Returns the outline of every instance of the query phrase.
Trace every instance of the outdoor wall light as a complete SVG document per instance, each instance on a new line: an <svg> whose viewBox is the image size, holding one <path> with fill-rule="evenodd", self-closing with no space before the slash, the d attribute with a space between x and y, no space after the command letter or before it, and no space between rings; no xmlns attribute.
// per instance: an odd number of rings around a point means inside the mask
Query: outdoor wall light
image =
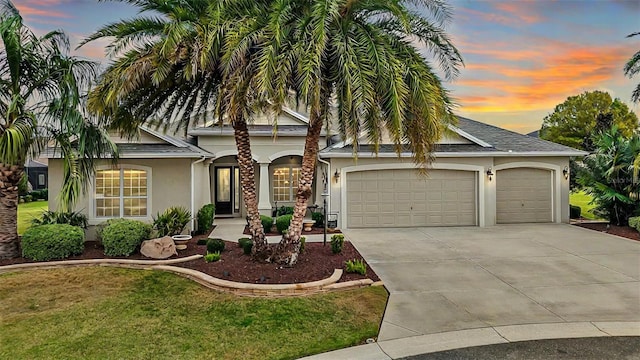
<svg viewBox="0 0 640 360"><path fill-rule="evenodd" d="M338 170L337 168L334 174L334 178L336 183L340 182L339 181L340 176L340 172Z"/></svg>
<svg viewBox="0 0 640 360"><path fill-rule="evenodd" d="M491 181L494 174L491 167L486 171L486 173L489 179L489 181Z"/></svg>
<svg viewBox="0 0 640 360"><path fill-rule="evenodd" d="M569 168L566 166L565 166L562 171L563 174L566 180L570 179L569 178Z"/></svg>

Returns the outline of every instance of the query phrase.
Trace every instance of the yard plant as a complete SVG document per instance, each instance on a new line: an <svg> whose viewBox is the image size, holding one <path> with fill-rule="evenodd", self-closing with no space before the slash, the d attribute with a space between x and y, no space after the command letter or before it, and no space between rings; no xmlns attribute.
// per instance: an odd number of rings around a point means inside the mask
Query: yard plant
<svg viewBox="0 0 640 360"><path fill-rule="evenodd" d="M187 209L183 207L170 207L162 213L156 215L153 220L153 227L159 237L177 235L182 233L184 229L191 219L191 212Z"/></svg>
<svg viewBox="0 0 640 360"><path fill-rule="evenodd" d="M82 253L84 249L84 232L82 228L66 224L48 224L33 227L26 231L22 238L21 244L23 257L37 261L45 261L63 259L73 255L78 255Z"/></svg>
<svg viewBox="0 0 640 360"><path fill-rule="evenodd" d="M128 256L132 254L137 250L144 240L149 239L152 228L151 225L135 220L129 220L123 219L109 224L101 231L101 238L104 249L105 255L110 256Z"/></svg>
<svg viewBox="0 0 640 360"><path fill-rule="evenodd" d="M215 204L207 204L200 209L197 214L197 234L203 234L207 233L211 230L215 216Z"/></svg>

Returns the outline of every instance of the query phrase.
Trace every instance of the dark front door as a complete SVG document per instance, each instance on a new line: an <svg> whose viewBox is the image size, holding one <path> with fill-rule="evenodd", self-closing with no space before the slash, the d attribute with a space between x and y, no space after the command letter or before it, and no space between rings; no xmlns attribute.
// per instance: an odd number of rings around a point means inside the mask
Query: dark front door
<svg viewBox="0 0 640 360"><path fill-rule="evenodd" d="M239 168L228 166L226 167L215 167L215 198L216 214L225 215L239 214L240 206Z"/></svg>

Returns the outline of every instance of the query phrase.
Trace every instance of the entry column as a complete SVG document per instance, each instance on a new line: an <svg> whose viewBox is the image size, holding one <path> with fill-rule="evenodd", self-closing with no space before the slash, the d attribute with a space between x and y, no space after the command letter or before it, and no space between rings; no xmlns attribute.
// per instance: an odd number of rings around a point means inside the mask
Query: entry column
<svg viewBox="0 0 640 360"><path fill-rule="evenodd" d="M269 172L269 163L260 163L260 171L258 199L258 209L261 215L271 216L272 206L270 200Z"/></svg>

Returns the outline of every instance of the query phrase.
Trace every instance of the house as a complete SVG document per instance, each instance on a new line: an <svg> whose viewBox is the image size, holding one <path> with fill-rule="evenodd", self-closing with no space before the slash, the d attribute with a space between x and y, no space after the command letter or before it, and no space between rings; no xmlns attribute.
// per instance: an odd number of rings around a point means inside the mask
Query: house
<svg viewBox="0 0 640 360"><path fill-rule="evenodd" d="M372 147L361 141L358 148L323 131L319 140L320 150L314 193L308 204L322 205L325 192L329 212L337 215L339 228L435 226L489 226L502 223L569 222L569 158L586 154L571 148L460 117L457 125L449 127L437 146L435 159L426 177L417 172L410 153L404 151L399 158L393 145L382 144L377 155L372 152ZM224 126L190 128L186 140L141 127L139 138L134 141L114 136L121 155L117 169L106 160L101 163L87 195L80 200L76 208L87 214L90 224L94 225L113 217L128 217L149 221L153 215L171 206L183 206L195 213L203 204L216 203L216 217L242 217L246 215L242 199L233 128ZM275 207L293 205L301 163L308 120L304 114L286 108L273 127L267 118L256 118L249 127L255 170L260 213L270 215ZM62 165L61 160L51 156L49 163L51 195L49 205L52 210L57 207L56 190L61 187Z"/></svg>
<svg viewBox="0 0 640 360"><path fill-rule="evenodd" d="M26 161L24 171L27 176L28 180L31 185L31 190L37 190L46 189L48 185L48 165L43 162L47 159L38 159L42 161L30 159Z"/></svg>

